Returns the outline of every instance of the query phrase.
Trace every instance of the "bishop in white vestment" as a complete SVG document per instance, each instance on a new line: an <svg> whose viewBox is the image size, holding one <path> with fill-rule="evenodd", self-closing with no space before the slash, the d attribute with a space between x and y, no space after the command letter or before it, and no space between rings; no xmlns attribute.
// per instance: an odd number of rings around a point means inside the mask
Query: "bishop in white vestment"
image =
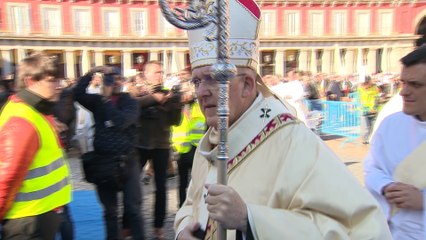
<svg viewBox="0 0 426 240"><path fill-rule="evenodd" d="M192 171L192 180L188 189L186 201L176 214L175 227L177 239L217 239L217 223L227 230L227 239L292 240L340 239L363 240L367 239L382 240L391 239L385 218L377 203L367 190L362 187L333 152L295 116L293 108L285 101L274 95L264 84L256 72L258 57L258 32L260 16L260 9L253 0L230 0L230 62L237 66L237 73L229 84L229 117L228 142L229 146L227 168L228 186L217 184L217 166L216 162L219 139L217 130L219 85L212 75L211 65L216 63L217 54L216 41L205 41L205 29L188 31L191 55L192 79L201 109L210 128L200 142L195 155ZM208 6L215 6L212 0L207 0Z"/></svg>

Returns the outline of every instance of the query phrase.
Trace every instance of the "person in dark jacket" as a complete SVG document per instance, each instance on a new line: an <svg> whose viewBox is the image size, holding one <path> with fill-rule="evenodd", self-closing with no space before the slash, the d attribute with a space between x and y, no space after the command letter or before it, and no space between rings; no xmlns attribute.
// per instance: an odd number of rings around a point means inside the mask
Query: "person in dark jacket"
<svg viewBox="0 0 426 240"><path fill-rule="evenodd" d="M343 96L343 92L341 86L341 81L340 76L334 76L329 83L328 88L326 92L327 100L334 101L340 101Z"/></svg>
<svg viewBox="0 0 426 240"><path fill-rule="evenodd" d="M9 93L8 89L7 88L3 82L4 81L0 81L0 113L2 108L5 105L8 99L10 94Z"/></svg>
<svg viewBox="0 0 426 240"><path fill-rule="evenodd" d="M8 100L9 96L13 95L15 92L15 88L14 84L15 80L14 78L14 74L9 74L9 75L4 78L5 79L0 80L0 112L1 114L1 110Z"/></svg>
<svg viewBox="0 0 426 240"><path fill-rule="evenodd" d="M71 139L73 135L75 123L76 111L74 104L74 100L73 91L71 87L62 86L62 82L60 87L64 87L60 95L58 102L56 102L53 108L53 114L55 118L60 139L61 139L61 143L66 152L69 152L71 145ZM65 205L62 212L60 213L61 217L61 222L58 235L59 235L61 240L74 240L74 223L71 216L71 211L68 205Z"/></svg>
<svg viewBox="0 0 426 240"><path fill-rule="evenodd" d="M135 94L141 110L138 127L138 147L141 165L141 171L149 158L152 160L154 171L154 178L156 187L154 228L155 228L154 234L157 239L164 239L164 233L163 228L166 211L166 190L167 166L170 155L171 141L170 143L171 126L180 124L181 118L181 113L182 105L181 100L181 95L178 89L167 90L163 88L163 73L161 63L156 61L151 61L146 64L144 70L145 86L141 87L140 91Z"/></svg>
<svg viewBox="0 0 426 240"><path fill-rule="evenodd" d="M61 139L67 152L71 149L71 140L73 136L75 130L76 110L74 103L74 96L72 87L65 87L62 91L59 100L54 107L54 115L58 121L66 125L67 129L60 133Z"/></svg>
<svg viewBox="0 0 426 240"><path fill-rule="evenodd" d="M141 207L141 188L139 178L139 163L137 160L137 154L135 150L136 132L136 124L138 117L138 108L137 101L131 97L128 93L121 92L122 81L120 77L114 75L115 68L108 66L94 68L81 78L74 90L75 99L83 106L94 114L95 126L94 149L97 156L101 156L101 159L105 159L103 166L105 169L106 159L117 156L124 157L124 161L119 164L125 164L126 177L122 183L122 188L119 183L103 182L95 182L98 196L103 206L106 225L107 239L121 239L121 233L118 226L118 218L117 213L118 207L117 193L122 189L124 210L126 215L123 218L123 228L130 229L131 233L132 239L144 239L144 232L142 216L140 211ZM104 73L102 94L87 94L86 90L95 72L99 72Z"/></svg>

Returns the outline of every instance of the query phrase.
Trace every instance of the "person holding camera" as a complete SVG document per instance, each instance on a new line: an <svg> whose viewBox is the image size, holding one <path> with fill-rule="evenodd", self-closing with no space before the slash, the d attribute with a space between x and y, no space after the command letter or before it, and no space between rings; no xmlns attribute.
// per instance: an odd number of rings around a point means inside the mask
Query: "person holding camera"
<svg viewBox="0 0 426 240"><path fill-rule="evenodd" d="M164 239L164 233L163 228L166 211L166 190L167 168L170 152L171 143L170 139L171 133L171 126L179 124L181 120L181 111L182 107L181 98L181 94L178 87L170 90L164 89L163 84L163 78L162 63L155 61L150 61L145 65L144 70L145 86L140 87L143 91L132 92L139 103L139 107L141 111L138 126L138 148L140 156L141 170L149 159L152 160L154 171L154 178L156 187L155 204L154 234L157 239Z"/></svg>
<svg viewBox="0 0 426 240"><path fill-rule="evenodd" d="M182 95L182 101L184 104L182 111L182 119L180 124L172 128L172 139L174 151L178 154L178 160L177 160L179 179L178 183L179 187L178 195L179 199L178 206L180 208L186 200L186 191L191 177L190 174L192 168L194 155L199 141L203 136L206 130L206 125L205 118L200 108L199 102L196 99L194 86L190 83L191 73L189 69L183 69L178 74L180 79L180 83Z"/></svg>
<svg viewBox="0 0 426 240"><path fill-rule="evenodd" d="M86 180L95 184L98 196L103 206L106 225L107 239L122 239L119 229L117 212L118 206L117 192L123 191L123 202L125 214L123 218L123 229L130 229L132 239L144 239L143 221L140 210L142 201L139 177L139 165L135 148L136 133L135 129L138 116L138 103L127 93L121 91L122 81L117 70L110 66L103 66L94 68L81 78L74 90L75 98L81 105L93 113L95 123L94 152L90 152L82 156ZM86 92L93 75L98 72L104 74L101 94L90 94Z"/></svg>

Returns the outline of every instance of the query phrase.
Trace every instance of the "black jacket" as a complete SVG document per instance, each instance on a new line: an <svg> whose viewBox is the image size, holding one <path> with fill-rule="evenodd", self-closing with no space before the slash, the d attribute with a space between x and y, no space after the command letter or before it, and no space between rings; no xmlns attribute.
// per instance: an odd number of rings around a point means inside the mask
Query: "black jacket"
<svg viewBox="0 0 426 240"><path fill-rule="evenodd" d="M67 88L62 91L59 100L54 107L54 116L61 122L67 125L68 129L60 133L61 138L67 150L71 147L71 140L74 135L75 129L76 109L74 105L74 97L72 88Z"/></svg>
<svg viewBox="0 0 426 240"><path fill-rule="evenodd" d="M80 104L93 113L95 124L94 148L97 153L102 154L111 154L116 155L127 154L135 147L136 139L136 124L139 114L137 101L131 97L128 93L123 93L113 96L113 101L104 101L101 95L95 94L89 94L85 92L91 80L93 74L87 74L81 78L74 90L75 98Z"/></svg>
<svg viewBox="0 0 426 240"><path fill-rule="evenodd" d="M175 93L163 104L159 104L150 93L139 97L137 97L140 109L140 115L138 123L138 147L145 149L170 149L171 126L180 124L181 118L182 103L180 101L181 96L180 93ZM158 87L155 91L160 91L167 94L169 90L165 90Z"/></svg>

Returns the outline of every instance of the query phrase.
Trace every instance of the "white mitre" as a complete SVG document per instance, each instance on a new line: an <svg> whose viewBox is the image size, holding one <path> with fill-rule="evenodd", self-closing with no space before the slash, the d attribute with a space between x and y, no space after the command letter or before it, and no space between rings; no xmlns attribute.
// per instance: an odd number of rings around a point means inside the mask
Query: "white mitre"
<svg viewBox="0 0 426 240"><path fill-rule="evenodd" d="M230 63L238 67L247 67L257 71L259 60L259 34L261 11L259 7L254 0L229 0L229 20L230 28L228 42L229 43ZM188 30L188 34L191 68L195 69L199 67L214 65L218 60L217 46L218 44L217 40L208 41L206 36L217 37L217 26L214 24L210 24L206 27L194 30ZM273 96L281 101L294 116L298 116L295 110L286 100L280 98L267 87L258 74L257 79L258 90L266 97ZM206 11L210 13L213 11L216 4L215 0L206 0L205 5L210 6Z"/></svg>
<svg viewBox="0 0 426 240"><path fill-rule="evenodd" d="M258 64L259 44L258 34L260 23L260 7L252 0L229 0L229 19L230 27L229 38L230 62L231 63L238 67L249 67L256 71ZM213 33L212 37L216 37L217 27L215 24L210 24L204 28L188 31L188 35L190 52L191 69L208 65L214 65L217 61L217 40L209 41L205 37L212 33ZM216 5L214 0L207 0L206 5L210 6L208 11L213 11L213 6Z"/></svg>

